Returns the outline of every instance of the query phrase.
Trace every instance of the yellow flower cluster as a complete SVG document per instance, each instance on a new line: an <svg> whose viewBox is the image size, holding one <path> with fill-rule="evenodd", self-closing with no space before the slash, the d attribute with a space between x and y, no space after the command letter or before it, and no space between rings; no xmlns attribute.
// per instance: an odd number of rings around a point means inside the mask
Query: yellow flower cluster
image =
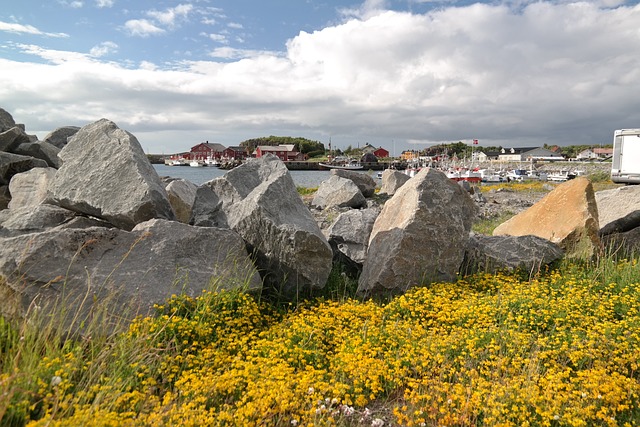
<svg viewBox="0 0 640 427"><path fill-rule="evenodd" d="M451 284L437 284L411 291L384 304L352 300L311 302L279 314L239 292L206 293L197 298L175 297L158 309L158 317L137 319L123 341L136 343L136 351L112 348L111 358L91 364L120 362L121 377L102 377L90 384L74 383L75 371L96 369L78 362L76 357L42 361L50 380L41 382L41 419L31 422L33 426L109 425L256 426L366 425L451 426L639 426L640 422L640 283L600 283L583 276L578 269L549 273L539 278L523 280L515 275L479 275Z"/></svg>

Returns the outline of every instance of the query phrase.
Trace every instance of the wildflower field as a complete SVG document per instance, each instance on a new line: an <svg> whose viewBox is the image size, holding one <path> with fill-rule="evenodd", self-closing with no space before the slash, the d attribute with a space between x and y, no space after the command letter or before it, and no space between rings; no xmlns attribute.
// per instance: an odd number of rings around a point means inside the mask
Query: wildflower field
<svg viewBox="0 0 640 427"><path fill-rule="evenodd" d="M44 325L31 322L16 325L0 318L0 424L40 426L261 426L345 425L355 426L640 426L640 275L636 261L609 259L586 265L567 264L534 277L519 274L475 275L451 284L434 284L386 301L359 300L352 298L321 298L296 305L280 306L263 302L241 292L207 292L196 298L177 296L158 308L155 317L138 318L127 331L111 337L89 337L79 340L66 339Z"/></svg>

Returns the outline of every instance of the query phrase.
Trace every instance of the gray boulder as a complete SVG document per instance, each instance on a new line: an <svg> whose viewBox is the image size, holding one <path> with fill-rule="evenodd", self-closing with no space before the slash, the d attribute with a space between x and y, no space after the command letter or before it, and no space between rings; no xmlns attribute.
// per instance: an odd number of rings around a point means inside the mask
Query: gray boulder
<svg viewBox="0 0 640 427"><path fill-rule="evenodd" d="M50 168L35 168L28 171L17 174L13 176L9 184L9 189L11 196L11 200L8 205L9 208L14 209L19 207L36 206L41 204L46 200L50 183L55 179L56 169Z"/></svg>
<svg viewBox="0 0 640 427"><path fill-rule="evenodd" d="M611 233L603 236L602 240L605 247L605 253L618 258L625 258L630 259L637 258L640 254L640 226L626 231Z"/></svg>
<svg viewBox="0 0 640 427"><path fill-rule="evenodd" d="M283 162L273 155L268 155L257 159L253 159L231 170L221 177L206 183L220 199L220 209L217 216L211 220L219 224L227 226L240 234L255 257L257 265L270 288L274 289L284 296L292 298L308 294L311 290L324 287L332 267L332 250L296 189L294 182Z"/></svg>
<svg viewBox="0 0 640 427"><path fill-rule="evenodd" d="M22 143L12 151L16 154L29 156L43 160L49 165L47 166L58 169L63 164L58 156L60 149L49 143L40 141L36 142Z"/></svg>
<svg viewBox="0 0 640 427"><path fill-rule="evenodd" d="M311 203L312 206L320 209L324 209L334 207L341 207L358 208L366 206L366 199L356 184L352 180L333 175L329 178L321 183Z"/></svg>
<svg viewBox="0 0 640 427"><path fill-rule="evenodd" d="M460 271L462 275L468 275L480 272L493 273L500 271L511 271L519 269L533 273L537 273L543 267L563 258L564 252L559 246L546 239L531 235L523 236L496 236L472 235L468 242L463 263Z"/></svg>
<svg viewBox="0 0 640 427"><path fill-rule="evenodd" d="M90 315L106 310L105 329L113 329L115 323L131 320L136 315L148 315L154 304L162 304L173 294L199 295L206 289L238 289L258 291L261 286L259 277L247 253L242 239L232 231L213 228L192 227L175 221L151 220L137 226L132 232L98 227L83 229L65 229L57 228L40 233L0 239L0 293L16 297L0 306L4 314L24 315L30 305L39 307L44 314L52 312L56 305L64 310L60 315L67 315L66 325L72 333L82 333L85 325L90 322Z"/></svg>
<svg viewBox="0 0 640 427"><path fill-rule="evenodd" d="M72 136L80 130L80 127L74 126L65 126L56 129L45 136L43 140L45 142L47 142L55 146L60 149L64 148L69 141Z"/></svg>
<svg viewBox="0 0 640 427"><path fill-rule="evenodd" d="M426 285L433 282L454 281L461 265L470 230L477 208L467 192L441 172L432 168L424 168L417 175L402 186L385 204L373 227L369 243L368 253L359 281L358 292L362 294L379 293L401 293L414 286Z"/></svg>
<svg viewBox="0 0 640 427"><path fill-rule="evenodd" d="M341 169L332 169L330 173L333 175L348 179L354 182L357 186L364 197L367 198L372 196L375 194L376 184L375 180L367 173L353 171Z"/></svg>
<svg viewBox="0 0 640 427"><path fill-rule="evenodd" d="M0 109L0 132L3 132L16 126L16 124L11 114L9 113L5 110L1 108Z"/></svg>
<svg viewBox="0 0 640 427"><path fill-rule="evenodd" d="M137 224L153 218L162 218L174 220L175 216L164 187L158 175L148 160L135 136L119 128L110 120L102 119L80 129L60 152L59 156L63 162L50 188L51 198L55 204L74 211L101 218L124 230L130 230Z"/></svg>
<svg viewBox="0 0 640 427"><path fill-rule="evenodd" d="M339 215L333 224L326 230L325 234L332 249L334 254L334 258L344 264L349 272L356 274L362 270L362 266L366 259L369 239L374 223L380 212L380 209L374 208L357 210L350 210Z"/></svg>
<svg viewBox="0 0 640 427"><path fill-rule="evenodd" d="M17 126L11 128L0 133L0 151L9 152L13 152L19 145L23 143L27 143L31 142L30 138L24 131L24 130Z"/></svg>
<svg viewBox="0 0 640 427"><path fill-rule="evenodd" d="M0 185L0 210L7 209L9 203L11 199L11 197L8 185Z"/></svg>
<svg viewBox="0 0 640 427"><path fill-rule="evenodd" d="M48 166L45 161L31 157L14 154L0 151L0 185L8 185L12 177L15 175L38 167L47 168Z"/></svg>
<svg viewBox="0 0 640 427"><path fill-rule="evenodd" d="M184 179L177 179L171 181L166 187L167 194L172 207L176 215L177 220L188 225L192 215L192 211L196 196L197 189L198 187L193 183Z"/></svg>
<svg viewBox="0 0 640 427"><path fill-rule="evenodd" d="M600 231L600 235L603 236L614 233L619 233L628 231L640 226L640 185L630 185L612 189L595 192L595 197L597 206Z"/></svg>
<svg viewBox="0 0 640 427"><path fill-rule="evenodd" d="M382 185L380 191L381 194L394 195L396 191L410 179L409 175L393 169L387 169L383 171L382 178Z"/></svg>
<svg viewBox="0 0 640 427"><path fill-rule="evenodd" d="M216 193L206 184L205 184L197 188L195 198L192 209L192 215L188 224L205 227L216 227L229 228L223 213L221 212L222 202Z"/></svg>
<svg viewBox="0 0 640 427"><path fill-rule="evenodd" d="M0 211L0 236L4 237L41 232L47 229L53 228L69 222L76 217L76 213L57 206L43 204L35 206L23 206Z"/></svg>

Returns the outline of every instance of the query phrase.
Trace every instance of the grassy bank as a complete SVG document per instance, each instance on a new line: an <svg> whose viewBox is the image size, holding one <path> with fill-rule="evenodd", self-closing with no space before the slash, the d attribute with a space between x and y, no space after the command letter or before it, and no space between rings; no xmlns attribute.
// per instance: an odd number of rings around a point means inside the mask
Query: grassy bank
<svg viewBox="0 0 640 427"><path fill-rule="evenodd" d="M126 332L107 338L92 335L79 340L67 340L36 319L16 325L0 320L1 377L0 385L2 425L66 426L89 425L278 425L555 426L634 426L640 421L640 274L635 261L606 259L594 264L568 264L534 278L517 275L477 275L453 284L438 284L414 290L387 303L356 300L344 276L333 274L327 295L335 296L284 308L267 305L239 292L205 293L198 298L176 297L157 308L157 316L138 319Z"/></svg>

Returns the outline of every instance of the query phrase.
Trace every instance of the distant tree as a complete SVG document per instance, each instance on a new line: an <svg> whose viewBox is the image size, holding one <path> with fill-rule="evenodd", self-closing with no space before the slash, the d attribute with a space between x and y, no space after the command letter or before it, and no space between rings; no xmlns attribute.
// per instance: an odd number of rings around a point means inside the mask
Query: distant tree
<svg viewBox="0 0 640 427"><path fill-rule="evenodd" d="M245 147L250 152L252 152L259 146L295 145L296 150L304 154L307 154L314 151L324 151L325 149L324 144L318 141L311 140L301 137L273 136L263 137L246 140L240 143L240 146Z"/></svg>

